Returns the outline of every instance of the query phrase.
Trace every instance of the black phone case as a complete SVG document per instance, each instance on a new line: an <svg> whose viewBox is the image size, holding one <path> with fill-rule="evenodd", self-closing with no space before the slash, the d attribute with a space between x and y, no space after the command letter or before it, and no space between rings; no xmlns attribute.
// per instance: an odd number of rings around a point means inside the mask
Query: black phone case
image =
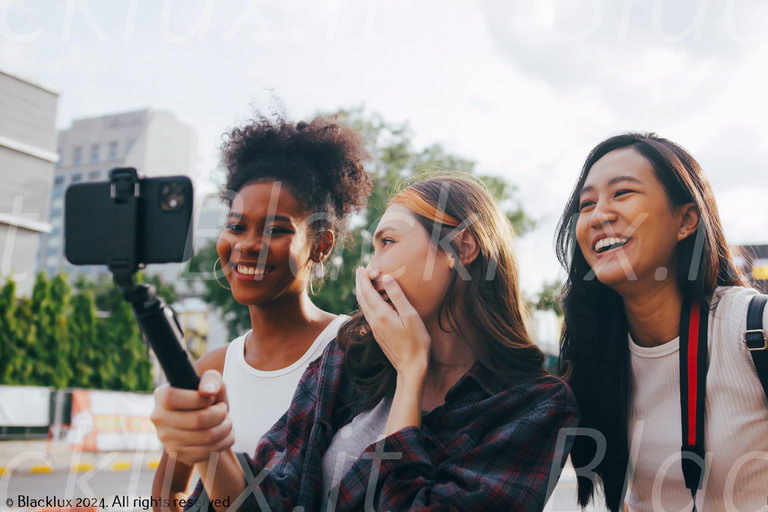
<svg viewBox="0 0 768 512"><path fill-rule="evenodd" d="M137 261L144 264L155 263L183 262L192 256L192 232L193 190L191 180L185 176L146 178L139 180L139 212L137 222ZM76 183L66 189L64 220L65 256L70 263L77 265L107 265L112 255L112 246L109 242L110 238L120 236L114 229L115 204L110 195L110 182ZM161 206L161 187L170 181L178 182L183 186L185 199L184 204L176 210L164 210Z"/></svg>

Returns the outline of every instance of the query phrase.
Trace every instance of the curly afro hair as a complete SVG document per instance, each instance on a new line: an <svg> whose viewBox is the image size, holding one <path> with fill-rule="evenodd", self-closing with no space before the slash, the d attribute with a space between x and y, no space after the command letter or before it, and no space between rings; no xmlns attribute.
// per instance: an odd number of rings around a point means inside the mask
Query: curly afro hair
<svg viewBox="0 0 768 512"><path fill-rule="evenodd" d="M276 180L289 189L304 206L308 215L323 213L322 218L310 224L310 240L314 243L323 232L329 229L336 230L339 240L344 240L342 234L346 232L346 216L365 206L372 187L371 180L363 165L372 159L362 136L334 116L320 116L309 122L290 123L282 115L266 116L258 112L256 116L244 126L235 128L225 136L221 147L226 174L226 181L220 197L231 207L231 193L237 193L247 183L268 180Z"/></svg>

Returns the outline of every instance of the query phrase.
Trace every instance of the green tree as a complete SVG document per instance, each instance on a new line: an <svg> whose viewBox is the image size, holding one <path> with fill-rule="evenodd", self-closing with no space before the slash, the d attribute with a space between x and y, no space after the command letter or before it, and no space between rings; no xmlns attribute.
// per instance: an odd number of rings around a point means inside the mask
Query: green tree
<svg viewBox="0 0 768 512"><path fill-rule="evenodd" d="M28 323L31 336L22 343L25 347L25 359L29 362L35 362L35 370L27 374L29 368L25 366L23 377L29 380L30 385L48 386L52 380L51 370L44 352L44 342L40 340L47 335L48 319L43 312L49 297L50 284L47 279L45 272L41 272L36 278L29 303L29 309L31 322Z"/></svg>
<svg viewBox="0 0 768 512"><path fill-rule="evenodd" d="M122 293L106 275L99 282L86 286L82 293L92 293L94 303L99 312L96 324L96 342L91 345L90 354L92 355L95 369L92 378L95 387L102 389L109 389L131 391L150 391L152 387L151 364L147 347L143 339L130 304L124 300ZM156 284L160 291L169 294L167 287L156 276L147 280ZM137 272L135 279L138 284L146 281L143 272Z"/></svg>
<svg viewBox="0 0 768 512"><path fill-rule="evenodd" d="M36 385L38 381L35 374L36 360L38 352L33 319L32 303L31 299L24 299L17 302L14 308L17 326L17 335L15 341L15 357L10 360L7 384L26 385Z"/></svg>
<svg viewBox="0 0 768 512"><path fill-rule="evenodd" d="M336 313L348 313L357 309L357 304L354 294L354 268L365 263L364 257L371 242L370 237L390 198L405 179L437 171L457 171L474 174L474 162L449 153L439 143L420 150L414 149L411 141L413 134L407 123L391 123L378 114L367 114L361 106L353 109L340 111L335 113L365 137L369 142L373 157L369 170L373 183L373 189L367 207L355 221L347 241L340 240L325 266L326 280L313 300L320 308ZM219 308L227 321L230 337L235 337L250 327L250 319L247 307L241 305L234 300L230 292L211 279L204 280L205 288L203 300ZM477 175L500 202L516 232L522 235L534 226L534 222L515 199L516 187L502 177ZM214 241L198 250L190 262L189 269L194 274L210 275L217 256Z"/></svg>
<svg viewBox="0 0 768 512"><path fill-rule="evenodd" d="M0 291L0 334L3 338L3 343L0 343L0 384L13 384L18 370L18 363L25 355L21 345L22 328L17 317L17 303L15 295L15 281L9 280Z"/></svg>
<svg viewBox="0 0 768 512"><path fill-rule="evenodd" d="M45 332L37 333L42 353L46 361L46 365L50 370L50 376L46 385L50 385L58 389L66 387L72 378L72 369L69 364L69 355L71 351L68 324L71 290L67 280L66 274L59 274L50 280L47 299L43 307L43 314L45 321Z"/></svg>
<svg viewBox="0 0 768 512"><path fill-rule="evenodd" d="M558 316L562 316L562 310L560 305L560 301L562 293L562 283L558 280L554 280L552 281L547 281L542 284L542 288L539 292L533 304L533 308L540 310L553 310Z"/></svg>
<svg viewBox="0 0 768 512"><path fill-rule="evenodd" d="M206 302L218 308L227 323L228 330L230 337L234 337L250 328L250 318L248 308L237 302L233 297L230 291L218 283L213 277L213 267L218 257L215 240L211 240L201 248L197 249L189 264L187 275L204 283L205 287L202 298ZM227 285L225 278L220 277L222 284Z"/></svg>
<svg viewBox="0 0 768 512"><path fill-rule="evenodd" d="M73 374L70 387L86 388L91 386L95 375L99 370L98 357L100 353L97 334L97 312L94 299L94 284L87 280L84 276L80 276L75 286L76 290L71 301L71 315L68 325L71 348L69 356L70 366L73 370Z"/></svg>
<svg viewBox="0 0 768 512"><path fill-rule="evenodd" d="M151 362L130 305L124 301L120 292L106 279L99 283L92 283L82 277L77 281L74 294L65 274L56 275L49 281L43 272L36 277L31 298L15 298L15 282L9 280L0 290L0 349L0 384L53 386L57 388L76 387L130 391L148 391L152 389ZM147 279L173 300L176 295L156 277ZM97 302L104 308L97 312ZM140 281L145 278L139 274L136 279Z"/></svg>

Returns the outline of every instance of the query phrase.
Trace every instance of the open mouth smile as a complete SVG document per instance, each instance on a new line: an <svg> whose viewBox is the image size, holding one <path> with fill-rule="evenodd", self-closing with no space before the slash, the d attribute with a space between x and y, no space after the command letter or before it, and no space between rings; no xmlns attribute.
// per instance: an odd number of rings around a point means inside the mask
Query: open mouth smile
<svg viewBox="0 0 768 512"><path fill-rule="evenodd" d="M260 280L275 270L275 267L259 267L250 265L238 264L234 270L235 277L240 280L251 281Z"/></svg>
<svg viewBox="0 0 768 512"><path fill-rule="evenodd" d="M598 255L604 255L607 253L614 251L627 245L631 240L631 238L623 237L606 237L608 238L603 238L597 241L594 246L594 252Z"/></svg>

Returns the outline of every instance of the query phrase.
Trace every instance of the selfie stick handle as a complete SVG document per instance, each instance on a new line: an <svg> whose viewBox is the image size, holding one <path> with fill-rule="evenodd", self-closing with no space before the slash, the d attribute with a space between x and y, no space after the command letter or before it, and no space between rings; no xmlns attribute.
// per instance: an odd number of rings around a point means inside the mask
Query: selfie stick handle
<svg viewBox="0 0 768 512"><path fill-rule="evenodd" d="M152 348L171 386L183 389L197 390L199 383L199 377L194 368L191 357L186 347L181 328L172 310L161 297L157 297L155 293L155 287L151 285L133 283L132 277L127 282L115 274L115 282L123 291L124 296L133 306L134 314L147 342Z"/></svg>
<svg viewBox="0 0 768 512"><path fill-rule="evenodd" d="M144 337L154 352L171 386L184 389L198 389L199 378L193 366L191 357L186 348L182 330L171 309L162 298L158 297L154 285L138 284L133 280L133 275L139 268L135 250L139 241L137 235L137 220L139 216L140 195L138 185L138 176L135 168L115 168L110 173L111 188L110 193L114 203L112 226L120 236L112 237L110 241L113 256L109 261L108 265L115 283L121 290L125 299L132 304L134 313Z"/></svg>

